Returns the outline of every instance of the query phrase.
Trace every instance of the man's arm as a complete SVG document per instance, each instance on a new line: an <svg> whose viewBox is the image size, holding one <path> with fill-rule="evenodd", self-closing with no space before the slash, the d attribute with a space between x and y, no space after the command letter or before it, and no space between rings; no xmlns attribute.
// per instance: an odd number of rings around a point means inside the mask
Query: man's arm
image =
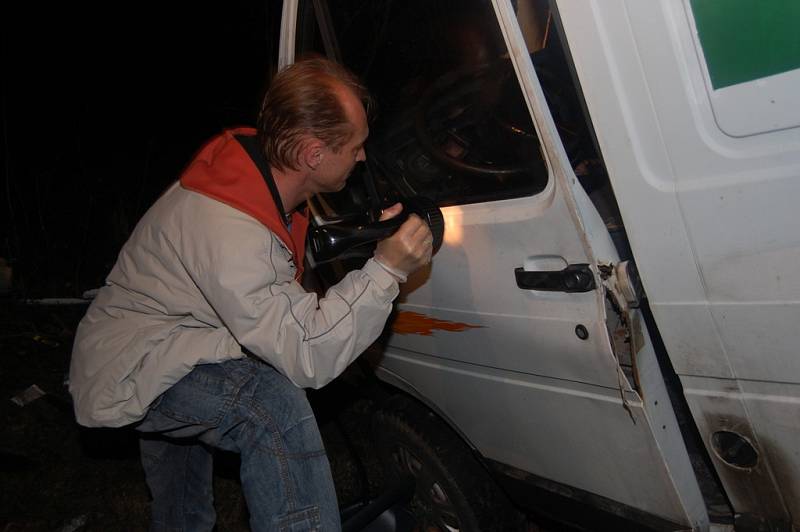
<svg viewBox="0 0 800 532"><path fill-rule="evenodd" d="M398 292L397 279L389 271L410 273L430 260L427 227L418 217L411 217L394 236L380 243L377 254L383 265L371 258L362 269L351 272L341 281L329 289L324 298L305 291L294 279L294 267L279 239L254 221L236 215L214 224L201 252L196 279L197 285L221 320L241 345L278 369L300 387L321 387L338 375L380 335Z"/></svg>

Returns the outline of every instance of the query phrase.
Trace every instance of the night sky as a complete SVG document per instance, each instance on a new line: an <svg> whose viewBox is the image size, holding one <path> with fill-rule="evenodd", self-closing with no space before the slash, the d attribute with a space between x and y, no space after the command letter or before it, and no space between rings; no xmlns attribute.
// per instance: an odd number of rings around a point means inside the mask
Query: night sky
<svg viewBox="0 0 800 532"><path fill-rule="evenodd" d="M14 293L20 297L75 296L102 283L132 227L160 192L178 177L181 170L204 141L225 127L253 124L259 97L276 63L280 2L237 0L217 4L158 2L106 3L92 8L81 3L5 5L2 19L4 80L2 86L3 181L0 214L0 254L14 269Z"/></svg>

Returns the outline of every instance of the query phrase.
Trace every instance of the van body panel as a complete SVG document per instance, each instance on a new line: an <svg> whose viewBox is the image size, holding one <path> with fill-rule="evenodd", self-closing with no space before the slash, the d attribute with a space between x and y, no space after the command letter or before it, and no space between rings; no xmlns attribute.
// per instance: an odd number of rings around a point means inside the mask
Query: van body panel
<svg viewBox="0 0 800 532"><path fill-rule="evenodd" d="M641 402L632 393L626 398L628 411L624 406L617 390L582 384L566 385L563 380L473 366L389 347L381 364L382 370L401 376L422 396L444 414L484 456L528 472L594 493L689 527L707 524L701 496L694 497L695 521L691 520L678 492L678 482L664 457L652 431L671 432L679 448L682 444L676 424L663 429L652 424ZM691 475L686 481L695 483Z"/></svg>
<svg viewBox="0 0 800 532"><path fill-rule="evenodd" d="M792 511L800 493L800 487L796 481L800 472L797 465L797 444L787 446L787 442L800 442L800 426L797 422L798 386L788 384L740 381L738 387L731 386L730 381L700 377L682 377L686 397L711 457L724 484L736 487L727 491L733 505L739 512L765 516L781 516L787 511ZM743 436L757 451L756 464L752 467L738 467L729 465L720 457L726 450L715 443L713 435L720 431L730 431Z"/></svg>
<svg viewBox="0 0 800 532"><path fill-rule="evenodd" d="M800 514L800 502L792 488L800 484L797 433L778 424L787 419L800 420L797 385L800 381L800 362L791 332L800 321L800 279L791 274L800 260L800 239L794 229L800 188L800 129L789 127L770 129L755 125L748 136L733 137L719 121L712 101L717 91L709 91L703 61L693 37L693 15L691 2L604 1L587 3L568 0L557 2L586 100L648 297L672 363L687 389L686 398L736 512L749 512L782 523ZM713 433L733 423L741 437L751 440L761 458L757 467L743 474L759 481L741 482L742 471L720 459L711 443ZM762 97L771 85L764 83L760 94L740 96L739 106L751 112L752 97Z"/></svg>

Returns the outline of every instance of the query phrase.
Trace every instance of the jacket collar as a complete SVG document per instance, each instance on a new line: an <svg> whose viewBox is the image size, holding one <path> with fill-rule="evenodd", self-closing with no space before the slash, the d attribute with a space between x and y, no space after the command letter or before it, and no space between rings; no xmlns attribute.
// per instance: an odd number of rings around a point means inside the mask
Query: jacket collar
<svg viewBox="0 0 800 532"><path fill-rule="evenodd" d="M302 274L306 234L309 221L306 213L296 209L291 216L291 230L287 227L268 187L266 180L272 177L261 173L259 166L268 172L266 161L254 161L235 136L254 136L256 132L253 128L238 128L225 131L208 142L199 152L181 176L180 181L182 187L202 194L224 203L255 218L281 239L284 244L292 253L297 271L297 279Z"/></svg>

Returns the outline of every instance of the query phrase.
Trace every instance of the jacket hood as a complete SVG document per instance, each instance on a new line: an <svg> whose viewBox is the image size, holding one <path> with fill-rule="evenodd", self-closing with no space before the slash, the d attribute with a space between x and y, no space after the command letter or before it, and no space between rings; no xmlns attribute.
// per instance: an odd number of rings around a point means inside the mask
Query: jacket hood
<svg viewBox="0 0 800 532"><path fill-rule="evenodd" d="M257 132L251 128L238 128L225 131L212 139L202 148L180 177L181 187L205 195L228 205L255 218L281 239L293 255L298 277L302 273L306 234L309 221L305 212L295 211L291 218L291 232L285 225L265 180L272 178L262 174L258 166L235 136L254 136ZM268 168L265 161L260 161L261 168Z"/></svg>

